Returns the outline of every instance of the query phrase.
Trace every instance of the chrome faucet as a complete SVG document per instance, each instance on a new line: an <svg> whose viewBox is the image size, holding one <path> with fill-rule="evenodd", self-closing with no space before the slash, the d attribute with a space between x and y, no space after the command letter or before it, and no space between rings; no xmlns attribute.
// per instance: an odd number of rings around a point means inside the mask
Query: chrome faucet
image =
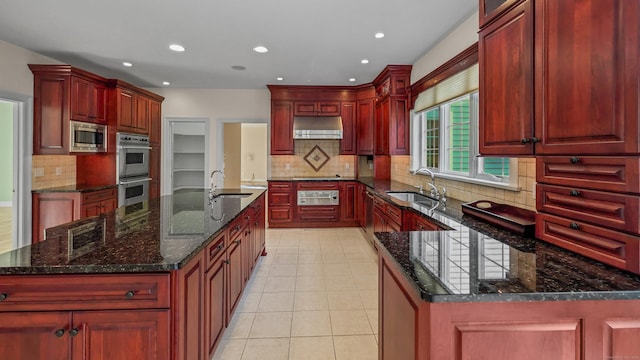
<svg viewBox="0 0 640 360"><path fill-rule="evenodd" d="M431 189L430 196L436 199L439 199L440 195L438 189L435 184L435 174L429 169L425 167L423 167L414 171L413 174L414 175L425 172L431 177L431 181L430 183L426 183Z"/></svg>
<svg viewBox="0 0 640 360"><path fill-rule="evenodd" d="M216 168L210 175L210 180L209 199L211 201L213 199L214 193L216 189L216 185L214 179L214 177L216 173L220 173L221 174L223 179L224 179L224 174L221 170L217 169Z"/></svg>

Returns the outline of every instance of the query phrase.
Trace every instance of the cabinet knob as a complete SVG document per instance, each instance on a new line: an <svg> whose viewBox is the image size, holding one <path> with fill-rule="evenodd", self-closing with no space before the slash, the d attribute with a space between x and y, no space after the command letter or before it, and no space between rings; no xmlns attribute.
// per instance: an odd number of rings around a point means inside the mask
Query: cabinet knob
<svg viewBox="0 0 640 360"><path fill-rule="evenodd" d="M580 162L580 158L578 157L571 157L570 160L571 163L574 164L578 164Z"/></svg>
<svg viewBox="0 0 640 360"><path fill-rule="evenodd" d="M224 260L223 262L228 265L230 264L230 260Z"/></svg>
<svg viewBox="0 0 640 360"><path fill-rule="evenodd" d="M541 142L539 141L541 140L536 137L532 137L531 140L531 142L535 144L536 143Z"/></svg>
<svg viewBox="0 0 640 360"><path fill-rule="evenodd" d="M237 240L235 240L234 243L239 244L241 243L241 240L239 239Z"/></svg>
<svg viewBox="0 0 640 360"><path fill-rule="evenodd" d="M129 291L127 291L125 295L126 298L129 299L133 298L135 296L135 292L131 290Z"/></svg>
<svg viewBox="0 0 640 360"><path fill-rule="evenodd" d="M242 226L238 225L235 227L236 231L238 231L242 228L240 227Z"/></svg>
<svg viewBox="0 0 640 360"><path fill-rule="evenodd" d="M69 331L69 335L73 337L77 335L79 333L79 329L78 328L74 328Z"/></svg>
<svg viewBox="0 0 640 360"><path fill-rule="evenodd" d="M577 197L581 195L580 191L574 189L570 191L570 196Z"/></svg>
<svg viewBox="0 0 640 360"><path fill-rule="evenodd" d="M55 334L56 337L62 337L64 335L65 331L64 329L59 329L57 330L56 330L54 334Z"/></svg>
<svg viewBox="0 0 640 360"><path fill-rule="evenodd" d="M3 301L7 299L8 298L8 294L6 293L0 293L0 301Z"/></svg>
<svg viewBox="0 0 640 360"><path fill-rule="evenodd" d="M574 222L572 222L569 226L571 229L578 230L580 229L580 225Z"/></svg>
<svg viewBox="0 0 640 360"><path fill-rule="evenodd" d="M522 144L526 144L531 141L529 140L531 139L523 138L522 138L521 141Z"/></svg>
<svg viewBox="0 0 640 360"><path fill-rule="evenodd" d="M217 251L221 250L224 246L224 243L220 243L216 248Z"/></svg>

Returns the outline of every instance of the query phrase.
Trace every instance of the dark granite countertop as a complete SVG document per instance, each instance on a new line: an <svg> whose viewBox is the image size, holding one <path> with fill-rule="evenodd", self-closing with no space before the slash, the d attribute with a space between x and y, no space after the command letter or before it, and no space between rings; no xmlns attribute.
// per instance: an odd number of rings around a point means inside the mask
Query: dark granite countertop
<svg viewBox="0 0 640 360"><path fill-rule="evenodd" d="M50 193L73 192L80 192L80 193L96 191L113 188L117 187L117 184L109 185L103 185L99 186L91 185L76 184L72 185L56 187L46 188L42 189L32 190L33 193Z"/></svg>
<svg viewBox="0 0 640 360"><path fill-rule="evenodd" d="M0 274L105 273L134 272L157 272L175 270L182 267L212 240L248 206L265 191L260 189L223 189L217 193L249 193L248 197L216 198L210 206L206 188L163 197L146 202L119 208L114 212L96 217L83 219L47 230L47 240L8 252L0 254ZM78 235L71 244L69 240L70 230Z"/></svg>
<svg viewBox="0 0 640 360"><path fill-rule="evenodd" d="M375 233L381 250L395 260L404 276L424 300L432 302L525 301L640 299L640 275L621 270L536 239L523 237L496 227L476 218L463 214L460 201L448 199L446 207L439 206L434 210L401 201L387 195L387 191L417 191L412 186L388 180L358 179L378 195L399 206L423 214L452 230L436 231L385 233Z"/></svg>
<svg viewBox="0 0 640 360"><path fill-rule="evenodd" d="M268 179L268 182L275 181L354 181L359 180L353 177L344 177L335 175L337 176L314 177L273 177Z"/></svg>

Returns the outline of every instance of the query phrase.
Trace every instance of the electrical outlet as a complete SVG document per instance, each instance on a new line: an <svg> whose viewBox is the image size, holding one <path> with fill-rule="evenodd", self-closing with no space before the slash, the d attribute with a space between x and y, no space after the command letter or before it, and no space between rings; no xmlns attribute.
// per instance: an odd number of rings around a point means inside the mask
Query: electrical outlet
<svg viewBox="0 0 640 360"><path fill-rule="evenodd" d="M34 176L36 177L40 177L44 176L44 168L40 167L38 167L34 169Z"/></svg>
<svg viewBox="0 0 640 360"><path fill-rule="evenodd" d="M58 176L62 175L62 167L57 167L56 166L55 171L56 176Z"/></svg>
<svg viewBox="0 0 640 360"><path fill-rule="evenodd" d="M288 163L285 164L285 169L288 170L292 169L291 168L290 164Z"/></svg>
<svg viewBox="0 0 640 360"><path fill-rule="evenodd" d="M345 163L345 169L350 169L350 164L349 163Z"/></svg>
<svg viewBox="0 0 640 360"><path fill-rule="evenodd" d="M369 165L369 169L373 169L374 167L374 166L373 162L371 162L367 165Z"/></svg>

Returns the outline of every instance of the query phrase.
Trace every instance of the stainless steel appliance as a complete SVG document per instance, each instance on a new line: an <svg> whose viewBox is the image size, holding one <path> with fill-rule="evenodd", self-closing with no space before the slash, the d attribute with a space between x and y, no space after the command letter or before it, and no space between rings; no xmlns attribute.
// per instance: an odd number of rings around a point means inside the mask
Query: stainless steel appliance
<svg viewBox="0 0 640 360"><path fill-rule="evenodd" d="M304 206L339 205L339 190L308 190L304 191L300 190L297 193L297 206Z"/></svg>
<svg viewBox="0 0 640 360"><path fill-rule="evenodd" d="M117 133L117 145L118 149L117 158L118 194L118 206L124 206L138 203L149 199L149 182L151 179L149 176L149 159L150 149L148 136L142 135L122 133Z"/></svg>
<svg viewBox="0 0 640 360"><path fill-rule="evenodd" d="M69 147L70 147L69 152L91 152L98 153L107 151L107 126L98 124L74 121L70 121L70 128L69 132L70 136Z"/></svg>

